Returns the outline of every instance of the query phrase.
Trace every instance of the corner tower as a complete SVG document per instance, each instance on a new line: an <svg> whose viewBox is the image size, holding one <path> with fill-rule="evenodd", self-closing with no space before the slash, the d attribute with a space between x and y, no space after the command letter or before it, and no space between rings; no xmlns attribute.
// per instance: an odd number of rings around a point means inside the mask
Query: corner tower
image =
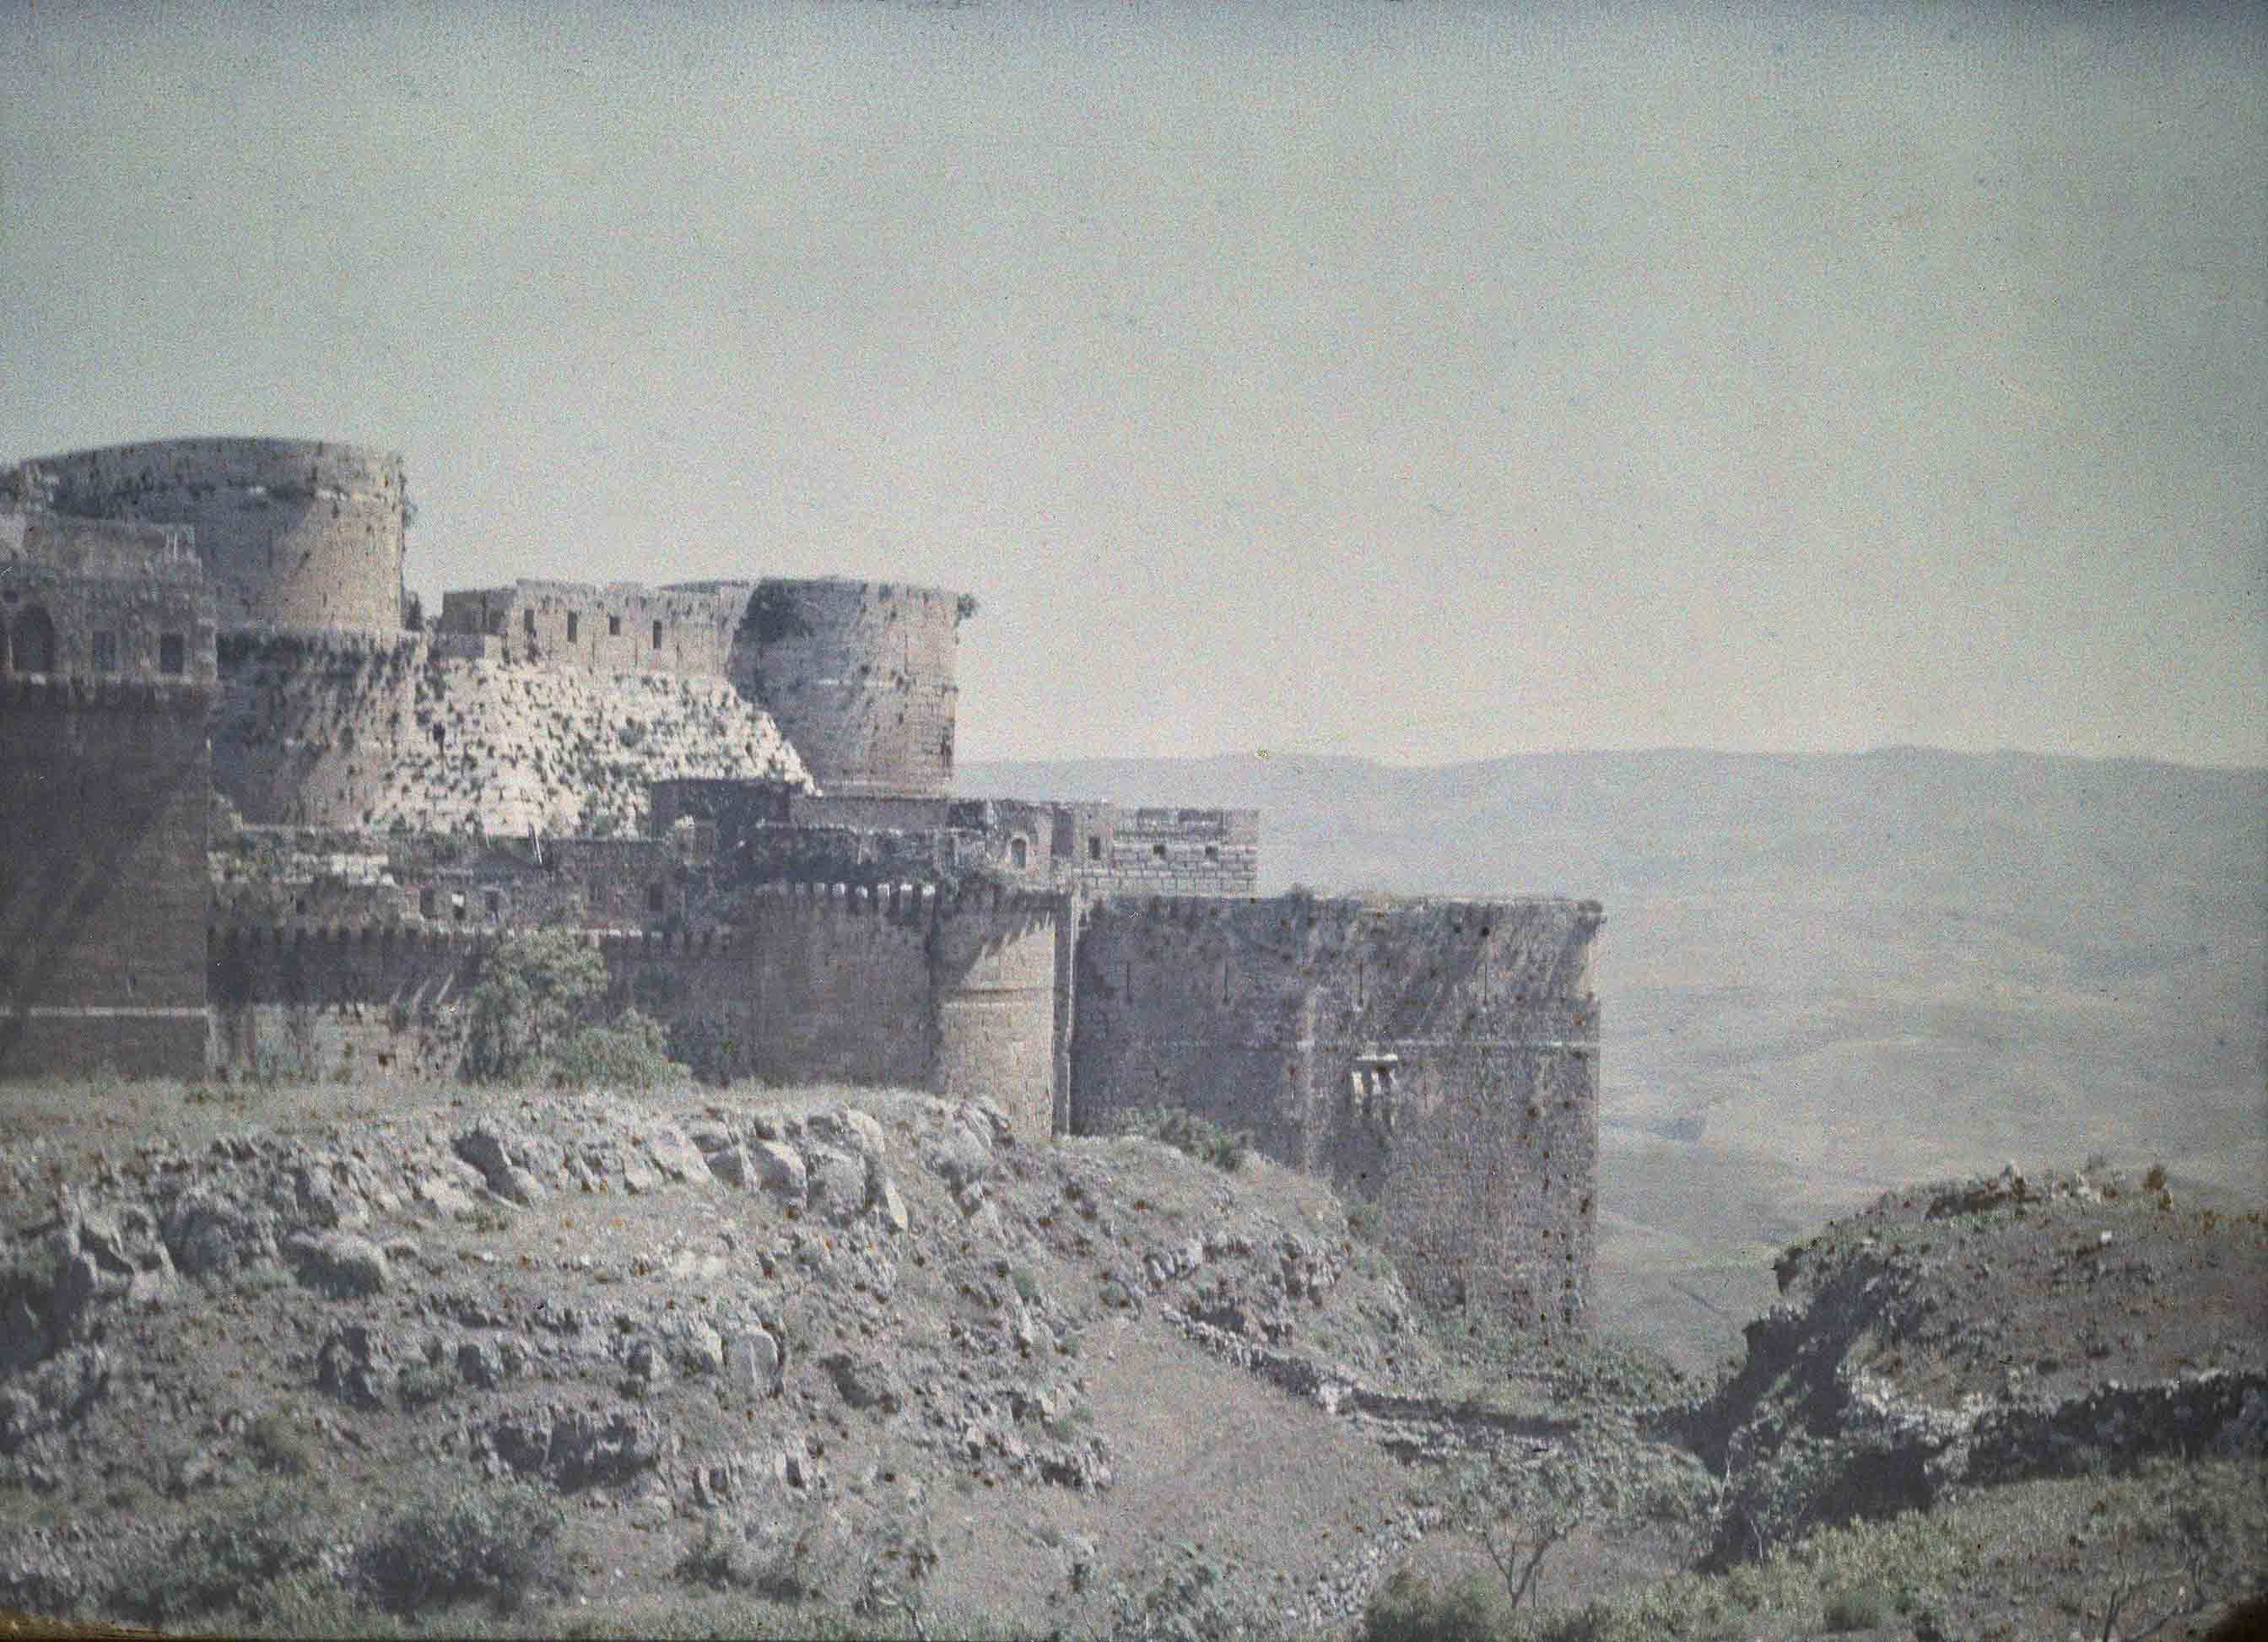
<svg viewBox="0 0 2268 1642"><path fill-rule="evenodd" d="M174 439L81 450L26 462L48 508L70 516L191 526L220 627L270 626L398 630L401 624L405 512L404 463L399 455L332 442L233 437Z"/></svg>

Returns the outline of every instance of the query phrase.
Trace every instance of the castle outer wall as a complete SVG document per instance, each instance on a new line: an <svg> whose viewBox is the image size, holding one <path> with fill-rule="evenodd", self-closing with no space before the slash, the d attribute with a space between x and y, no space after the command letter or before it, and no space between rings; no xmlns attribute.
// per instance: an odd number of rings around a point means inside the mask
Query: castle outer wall
<svg viewBox="0 0 2268 1642"><path fill-rule="evenodd" d="M1597 903L1568 901L1370 902L1291 895L1265 901L1182 898L1106 900L1089 909L1078 945L1070 1123L1077 1132L1103 1132L1137 1107L1186 1108L1232 1130L1251 1130L1260 1149L1378 1204L1388 1238L1433 1303L1479 1305L1548 1332L1580 1327L1594 1252L1599 1013L1590 986L1590 944L1602 921Z"/></svg>
<svg viewBox="0 0 2268 1642"><path fill-rule="evenodd" d="M215 618L223 629L257 624L394 630L401 628L406 497L400 456L330 442L263 438L214 438L166 440L73 452L23 464L44 505L60 515L190 526L213 593Z"/></svg>

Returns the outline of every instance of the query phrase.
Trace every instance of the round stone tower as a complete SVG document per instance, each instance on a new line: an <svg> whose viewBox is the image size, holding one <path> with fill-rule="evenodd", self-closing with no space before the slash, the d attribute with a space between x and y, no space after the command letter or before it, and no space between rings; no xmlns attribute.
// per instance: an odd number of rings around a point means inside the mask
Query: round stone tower
<svg viewBox="0 0 2268 1642"><path fill-rule="evenodd" d="M733 644L729 671L736 684L770 713L823 791L836 796L945 797L951 794L957 695L954 673L958 624L972 607L961 595L934 588L828 578L761 581L751 596Z"/></svg>
<svg viewBox="0 0 2268 1642"><path fill-rule="evenodd" d="M253 438L203 438L130 444L69 453L26 463L46 490L46 501L57 513L192 526L220 629L261 626L399 630L401 622L405 510L403 464L401 456L330 442Z"/></svg>

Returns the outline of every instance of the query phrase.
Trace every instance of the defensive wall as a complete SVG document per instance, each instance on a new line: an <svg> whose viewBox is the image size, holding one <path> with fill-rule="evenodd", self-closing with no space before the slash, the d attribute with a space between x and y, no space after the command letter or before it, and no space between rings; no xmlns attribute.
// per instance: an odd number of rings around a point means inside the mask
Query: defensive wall
<svg viewBox="0 0 2268 1642"><path fill-rule="evenodd" d="M1253 1135L1265 1152L1378 1203L1391 1241L1414 1254L1431 1300L1478 1302L1550 1330L1580 1324L1594 1245L1599 1012L1590 985L1589 948L1602 917L1594 902L1321 901L1293 895L1269 900L1114 897L1089 908L1077 946L1070 1126L1098 1133L1132 1107L1182 1107Z"/></svg>
<svg viewBox="0 0 2268 1642"><path fill-rule="evenodd" d="M637 1006L666 1024L672 1049L705 1078L893 1085L995 1100L1030 1139L1046 1138L1056 1107L1051 1040L1059 896L972 885L954 892L910 884L878 888L808 883L768 885L730 930L584 931L608 961L614 1006ZM468 1000L501 932L403 922L340 926L297 918L278 924L217 923L204 932L212 1002L210 1056L224 1076L289 1075L342 1081L451 1074L463 1054Z"/></svg>
<svg viewBox="0 0 2268 1642"><path fill-rule="evenodd" d="M205 1002L202 939L210 768L205 728L216 674L210 599L185 532L128 523L73 521L13 513L0 520L0 1076L56 1075L107 1065L130 1075L181 1074L202 1059Z"/></svg>
<svg viewBox="0 0 2268 1642"><path fill-rule="evenodd" d="M502 587L445 592L438 631L452 639L487 640L478 650L458 645L453 654L598 672L661 672L723 680L733 637L747 602L747 592L657 589L623 582L607 585L524 579Z"/></svg>
<svg viewBox="0 0 2268 1642"><path fill-rule="evenodd" d="M223 628L260 624L395 630L401 626L406 499L401 457L338 443L276 438L209 438L162 440L79 451L28 460L16 482L28 498L56 514L191 526L214 598L214 617Z"/></svg>

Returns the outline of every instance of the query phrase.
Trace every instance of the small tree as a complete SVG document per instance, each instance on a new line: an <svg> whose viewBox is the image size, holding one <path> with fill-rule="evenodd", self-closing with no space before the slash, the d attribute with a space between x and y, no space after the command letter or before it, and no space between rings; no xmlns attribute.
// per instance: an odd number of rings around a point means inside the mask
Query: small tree
<svg viewBox="0 0 2268 1642"><path fill-rule="evenodd" d="M468 1076L484 1081L508 1081L527 1077L543 1065L551 1049L561 1042L606 991L608 976L603 957L570 931L541 930L510 933L488 956L471 1000L466 1066Z"/></svg>

